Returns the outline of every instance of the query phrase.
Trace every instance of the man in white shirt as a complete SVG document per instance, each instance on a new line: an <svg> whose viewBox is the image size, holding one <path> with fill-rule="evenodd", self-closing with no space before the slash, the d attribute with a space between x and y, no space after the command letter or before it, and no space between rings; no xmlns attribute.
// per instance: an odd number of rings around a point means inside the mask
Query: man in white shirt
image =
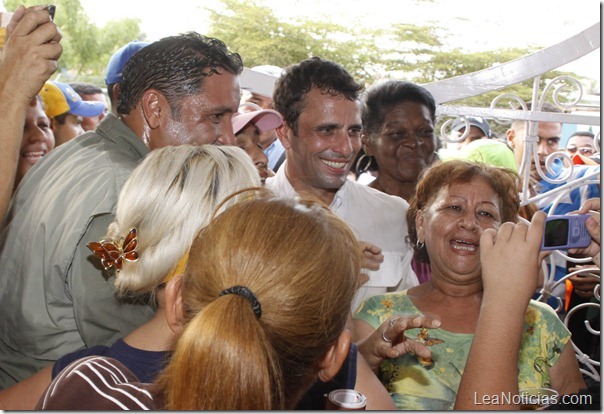
<svg viewBox="0 0 604 414"><path fill-rule="evenodd" d="M310 58L287 68L275 85L274 100L275 109L283 115L284 123L276 132L286 151L286 160L275 176L267 179L266 187L281 195L294 196L312 196L321 200L337 215L350 225L364 249L366 272L370 278L361 288L353 303L353 311L368 297L390 291L407 289L418 284L417 278L411 267L412 251L406 244L407 231L406 214L408 205L406 201L398 197L388 195L347 179L348 172L361 146L361 107L359 95L363 89L341 65L318 58Z"/></svg>

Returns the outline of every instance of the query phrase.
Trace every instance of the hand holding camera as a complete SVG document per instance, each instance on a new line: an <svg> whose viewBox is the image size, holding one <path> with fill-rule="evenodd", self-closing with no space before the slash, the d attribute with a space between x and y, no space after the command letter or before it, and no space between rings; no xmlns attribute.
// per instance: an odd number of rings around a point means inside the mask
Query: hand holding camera
<svg viewBox="0 0 604 414"><path fill-rule="evenodd" d="M578 214L576 215L556 215L548 216L546 220L541 250L567 250L573 248L584 248L590 245L591 241L591 237L586 226L586 222L590 215L586 214Z"/></svg>
<svg viewBox="0 0 604 414"><path fill-rule="evenodd" d="M598 268L600 267L600 255L601 251L600 246L600 237L601 233L600 226L600 198L593 198L588 200L582 205L581 209L572 213L585 214L589 215L585 222L585 226L591 238L590 242L586 247L580 248L573 248L569 249L569 253L575 255L586 257L591 257Z"/></svg>
<svg viewBox="0 0 604 414"><path fill-rule="evenodd" d="M29 103L57 68L57 62L62 52L62 47L59 42L61 38L61 34L52 19L54 15L55 6L35 6L27 8L18 6L6 28L6 38L0 61L0 76L2 80L0 87L11 88L14 99L19 99ZM20 89L21 93L15 93L15 89Z"/></svg>

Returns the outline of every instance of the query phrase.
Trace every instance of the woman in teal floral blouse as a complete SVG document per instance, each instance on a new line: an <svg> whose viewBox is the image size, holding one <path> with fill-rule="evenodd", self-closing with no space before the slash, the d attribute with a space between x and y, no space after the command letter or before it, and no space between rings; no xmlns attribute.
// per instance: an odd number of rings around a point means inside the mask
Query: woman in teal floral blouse
<svg viewBox="0 0 604 414"><path fill-rule="evenodd" d="M406 291L389 293L371 298L362 304L354 318L355 337L359 347L391 394L399 410L439 410L452 409L478 321L483 293L483 285L479 246L482 233L488 229L496 230L505 222L516 222L519 205L518 175L512 171L482 164L456 160L437 165L426 171L418 186L408 212L409 237L418 257L430 263L433 275L429 281ZM570 340L570 334L549 305L531 301L525 314L518 364L519 388L538 387L553 388L561 394L576 393L584 384ZM408 315L422 315L414 319Z"/></svg>

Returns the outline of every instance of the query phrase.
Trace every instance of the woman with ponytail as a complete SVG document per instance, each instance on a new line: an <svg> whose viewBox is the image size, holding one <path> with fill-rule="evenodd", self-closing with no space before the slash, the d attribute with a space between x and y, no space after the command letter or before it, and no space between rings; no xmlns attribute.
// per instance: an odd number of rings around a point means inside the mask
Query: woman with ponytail
<svg viewBox="0 0 604 414"><path fill-rule="evenodd" d="M13 410L19 409L32 410L51 381L65 367L77 359L92 355L108 355L120 361L141 380L151 382L164 367L175 336L167 321L166 296L173 296L175 285L172 276L185 270L178 262L188 251L196 235L209 221L220 205L218 213L247 195L230 197L226 203L222 203L234 191L261 185L258 174L248 155L239 148L224 146L170 146L152 151L133 172L123 187L118 200L114 222L109 225L107 235L100 241L92 241L89 245L98 258L91 253L90 260L105 268L106 277L116 274L115 283L117 295L123 300L146 300L155 305L156 310L148 322L110 346L94 346L66 355L29 378L0 392L0 409Z"/></svg>
<svg viewBox="0 0 604 414"><path fill-rule="evenodd" d="M182 321L174 352L166 368L154 384L142 384L118 362L108 358L96 357L80 360L64 370L49 388L37 407L48 409L94 409L143 408L177 410L246 410L293 409L300 398L317 379L327 381L337 373L348 354L351 333L345 328L353 296L359 285L361 255L356 238L348 226L322 205L312 201L265 196L235 203L214 219L197 237L191 247L185 273L174 278L181 299L169 311L175 321Z"/></svg>

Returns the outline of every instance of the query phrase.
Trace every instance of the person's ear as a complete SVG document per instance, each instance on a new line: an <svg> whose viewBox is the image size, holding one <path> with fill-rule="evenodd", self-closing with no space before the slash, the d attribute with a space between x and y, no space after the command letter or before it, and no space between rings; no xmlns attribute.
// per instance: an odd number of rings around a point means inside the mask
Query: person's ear
<svg viewBox="0 0 604 414"><path fill-rule="evenodd" d="M369 144L369 139L365 132L363 131L361 134L361 139L362 147L364 151L367 156L373 156L371 148Z"/></svg>
<svg viewBox="0 0 604 414"><path fill-rule="evenodd" d="M121 84L119 83L117 83L113 85L113 87L112 92L116 106L115 111L117 114L117 105L119 101L119 97L121 90Z"/></svg>
<svg viewBox="0 0 604 414"><path fill-rule="evenodd" d="M515 137L515 131L512 129L508 129L506 132L506 136L508 144L513 150L515 147L514 141Z"/></svg>
<svg viewBox="0 0 604 414"><path fill-rule="evenodd" d="M166 308L165 312L168 325L175 334L180 334L184 326L184 312L182 300L182 274L176 274L172 278L166 285L165 292Z"/></svg>
<svg viewBox="0 0 604 414"><path fill-rule="evenodd" d="M329 349L320 362L319 367L320 369L318 377L323 382L328 382L337 375L348 355L351 343L351 331L348 329L344 329L336 341Z"/></svg>
<svg viewBox="0 0 604 414"><path fill-rule="evenodd" d="M290 138L293 133L292 129L289 126L286 122L282 122L284 123L279 127L275 129L278 138L281 142L284 148L287 150L291 149L291 145Z"/></svg>
<svg viewBox="0 0 604 414"><path fill-rule="evenodd" d="M162 94L154 89L150 89L145 91L141 100L143 114L147 123L151 129L155 129L159 127L163 116L168 116L169 107L165 98Z"/></svg>
<svg viewBox="0 0 604 414"><path fill-rule="evenodd" d="M415 218L416 231L417 237L418 242L424 242L425 232L425 230L423 226L424 221L423 212L422 210L418 210L418 211Z"/></svg>

